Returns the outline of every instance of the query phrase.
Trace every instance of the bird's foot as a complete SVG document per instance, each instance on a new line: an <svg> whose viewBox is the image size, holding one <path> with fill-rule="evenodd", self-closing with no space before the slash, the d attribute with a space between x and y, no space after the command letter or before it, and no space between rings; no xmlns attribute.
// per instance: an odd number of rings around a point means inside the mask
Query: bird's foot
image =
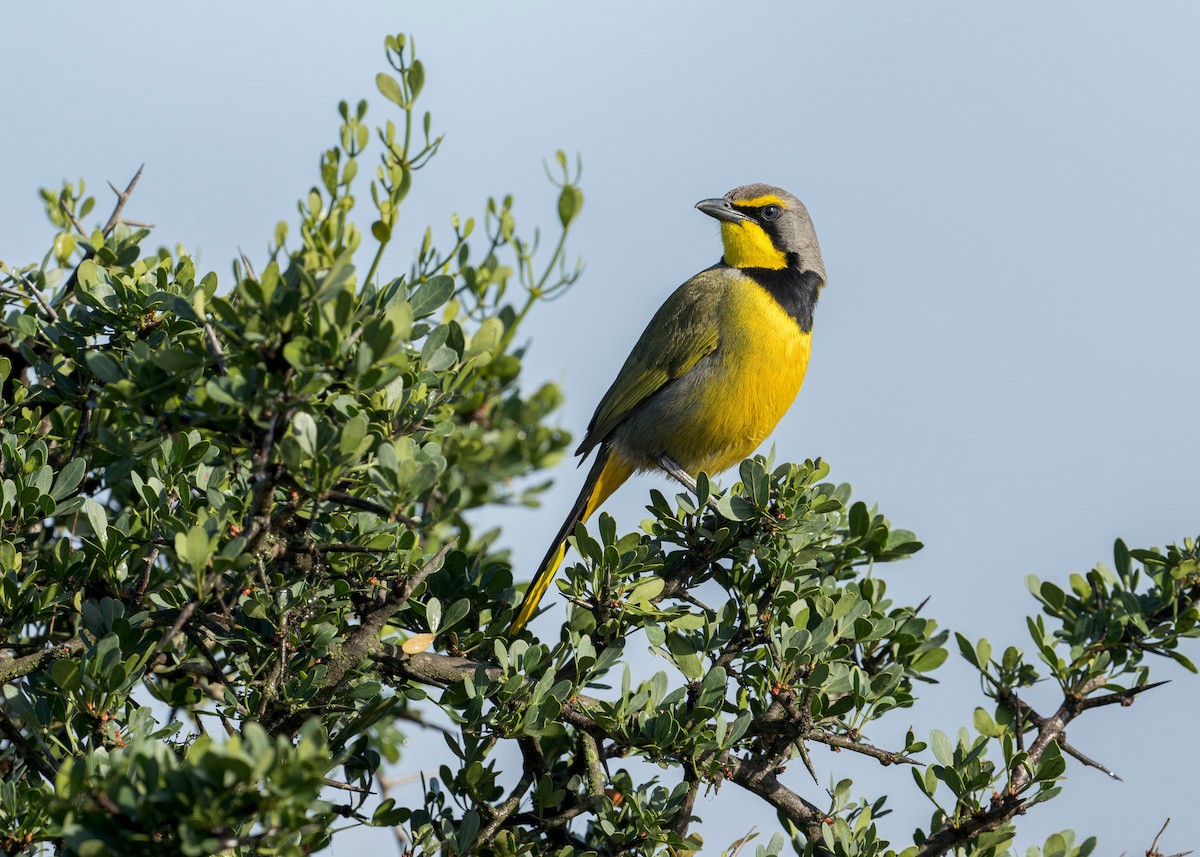
<svg viewBox="0 0 1200 857"><path fill-rule="evenodd" d="M699 495L697 483L683 468L666 455L659 455L654 457L655 462L659 467L686 487L692 493L697 496ZM714 512L718 511L717 500L710 494L706 500L706 505Z"/></svg>

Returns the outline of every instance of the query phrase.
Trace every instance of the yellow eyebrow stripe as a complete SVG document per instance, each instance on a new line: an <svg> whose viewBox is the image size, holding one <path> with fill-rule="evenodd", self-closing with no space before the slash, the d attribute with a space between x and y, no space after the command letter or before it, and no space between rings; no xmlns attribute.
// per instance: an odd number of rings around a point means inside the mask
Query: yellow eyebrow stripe
<svg viewBox="0 0 1200 857"><path fill-rule="evenodd" d="M761 207L773 204L785 209L790 208L787 204L777 196L772 194L765 195L746 200L733 200L731 201L734 206L754 207Z"/></svg>

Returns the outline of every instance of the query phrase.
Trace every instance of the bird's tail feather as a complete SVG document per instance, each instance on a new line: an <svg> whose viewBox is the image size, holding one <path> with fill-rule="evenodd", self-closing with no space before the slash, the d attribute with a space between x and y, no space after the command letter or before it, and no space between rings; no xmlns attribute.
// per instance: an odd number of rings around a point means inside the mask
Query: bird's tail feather
<svg viewBox="0 0 1200 857"><path fill-rule="evenodd" d="M531 619L564 557L567 547L567 540L574 532L576 525L586 521L591 515L632 473L634 468L620 454L614 454L609 446L603 445L570 512L551 545L536 574L527 589L524 598L508 631L510 636L518 634Z"/></svg>

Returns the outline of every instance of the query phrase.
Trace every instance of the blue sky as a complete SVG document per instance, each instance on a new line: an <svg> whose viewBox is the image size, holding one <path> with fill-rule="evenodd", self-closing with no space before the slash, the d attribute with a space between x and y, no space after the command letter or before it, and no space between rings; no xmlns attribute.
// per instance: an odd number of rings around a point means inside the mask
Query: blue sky
<svg viewBox="0 0 1200 857"><path fill-rule="evenodd" d="M857 493L926 541L925 552L883 573L900 601L931 599L927 612L968 635L1027 647L1025 574L1058 580L1111 558L1112 539L1157 546L1200 532L1196 319L1200 306L1194 249L1200 228L1199 6L1182 2L1010 4L610 3L264 3L21 5L6 9L0 65L0 257L12 264L41 258L50 235L35 189L84 175L105 205L103 181L124 182L144 160L147 169L127 215L157 223L156 240L185 243L224 278L237 248L259 258L276 222L317 179L317 155L337 133L336 100L370 97L375 119L385 112L373 84L386 32L412 31L429 74L424 100L447 142L410 197L402 224L413 247L428 222L448 233L449 213L478 214L487 195L514 192L522 220L552 224L554 198L540 163L558 148L583 155L586 202L570 248L587 266L575 290L531 318L529 380L560 380L568 396L560 422L578 434L646 320L671 289L720 255L715 225L691 205L755 180L784 186L809 204L830 278L817 311L813 359L801 397L772 437L781 458L825 457ZM1144 850L1166 815L1175 817L1163 846L1179 851L1200 843L1200 818L1190 812L1199 750L1179 733L1200 708L1200 679L1163 667L1175 681L1127 710L1099 712L1070 729L1071 741L1124 776L1124 785L1072 765L1065 797L1021 820L1021 847L1064 827L1099 835L1106 854ZM971 674L952 662L917 708L897 715L891 729L957 729L980 701ZM580 475L565 463L543 509L498 515L519 562L531 570L577 489ZM710 846L725 845L752 824L773 831L774 815L728 789L697 804ZM897 841L928 820L905 771L853 768L862 793L896 792L898 811L884 822ZM606 507L629 529L642 518L649 477L625 487ZM843 771L844 758L814 755L821 777ZM402 248L386 261L400 271L410 258ZM400 772L429 765L415 752Z"/></svg>

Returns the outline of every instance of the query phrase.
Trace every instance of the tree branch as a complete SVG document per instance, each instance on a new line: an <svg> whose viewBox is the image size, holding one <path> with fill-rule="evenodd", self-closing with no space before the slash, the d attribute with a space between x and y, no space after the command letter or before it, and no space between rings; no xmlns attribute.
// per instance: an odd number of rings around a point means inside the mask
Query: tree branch
<svg viewBox="0 0 1200 857"><path fill-rule="evenodd" d="M916 852L915 857L937 857L980 835L996 829L1016 815L1023 813L1033 802L1021 799L1021 794L1031 783L1031 770L1035 769L1042 755L1051 742L1056 742L1064 752L1068 752L1064 733L1068 724L1082 712L1099 706L1119 703L1127 706L1138 694L1166 682L1154 683L1112 693L1089 700L1088 695L1104 685L1106 676L1096 676L1071 693L1065 694L1062 703L1052 716L1043 717L1024 704L1010 688L998 688L996 700L1025 712L1025 717L1036 727L1037 735L1028 750L1028 763L1012 773L1009 788L994 797L988 809L955 825L948 823L925 840ZM1081 761L1114 776L1108 769L1074 751L1072 755ZM1024 732L1024 723L1018 719L1014 725L1018 736Z"/></svg>
<svg viewBox="0 0 1200 857"><path fill-rule="evenodd" d="M332 490L325 493L320 499L340 505L367 511L387 520L396 520L412 529L420 529L420 524L416 520L402 513L393 511L380 504L340 491Z"/></svg>
<svg viewBox="0 0 1200 857"><path fill-rule="evenodd" d="M17 725L12 722L5 712L0 712L0 731L11 743L27 766L36 771L48 782L54 784L57 772L57 766L52 759L45 756L30 744Z"/></svg>
<svg viewBox="0 0 1200 857"><path fill-rule="evenodd" d="M0 293L28 300L31 296L40 306L52 323L59 320L58 313L36 287L25 276L17 275L14 279L22 283L28 291L29 295L24 294L15 290L0 287Z"/></svg>
<svg viewBox="0 0 1200 857"><path fill-rule="evenodd" d="M820 843L820 826L825 816L818 808L781 783L775 775L775 767L765 761L740 759L725 751L718 757L709 757L708 761L715 759L728 770L732 781L760 797L786 816L816 842ZM396 677L438 687L446 687L466 677L480 675L491 681L504 678L504 671L500 667L464 658L428 652L407 655L394 646L383 646L371 654L385 671ZM563 720L594 737L612 737L592 718L585 713L587 709L602 706L602 701L578 694L562 706ZM584 810L567 810L569 817L560 819L563 824Z"/></svg>
<svg viewBox="0 0 1200 857"><path fill-rule="evenodd" d="M445 557L454 546L457 540L450 540L414 574L399 579L388 594L381 600L363 611L361 622L357 628L345 641L332 647L326 662L327 670L322 680L323 689L312 702L317 707L325 704L350 671L385 647L379 640L380 633L390 618L404 606L415 591L428 576L441 567ZM298 728L309 712L305 711L265 712L262 718L263 726L270 732L290 733Z"/></svg>
<svg viewBox="0 0 1200 857"><path fill-rule="evenodd" d="M819 808L779 782L773 767L758 763L754 760L742 760L725 751L720 757L721 763L730 770L730 780L760 797L772 806L799 828L816 848L818 854L823 852L821 828L825 815Z"/></svg>
<svg viewBox="0 0 1200 857"><path fill-rule="evenodd" d="M121 221L121 214L140 178L144 169L143 163L123 191L119 190L109 181L108 185L117 196L117 201L109 218L101 231L105 237L109 236Z"/></svg>
<svg viewBox="0 0 1200 857"><path fill-rule="evenodd" d="M81 652L88 643L83 637L76 637L57 646L17 658L0 657L0 684L4 684L34 672L57 660L74 656Z"/></svg>

